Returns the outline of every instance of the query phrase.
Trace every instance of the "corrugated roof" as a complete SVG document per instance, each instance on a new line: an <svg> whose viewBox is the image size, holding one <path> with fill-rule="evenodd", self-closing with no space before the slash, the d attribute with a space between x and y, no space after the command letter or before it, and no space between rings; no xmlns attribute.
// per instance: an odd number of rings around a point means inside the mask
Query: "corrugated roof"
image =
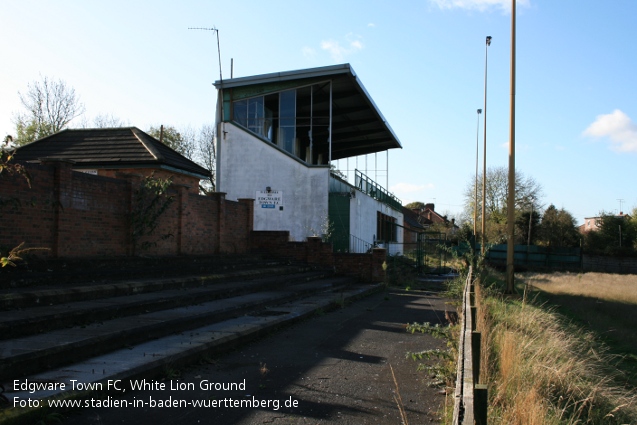
<svg viewBox="0 0 637 425"><path fill-rule="evenodd" d="M323 78L332 82L332 159L340 159L398 148L402 147L397 137L352 68L349 64L338 65L237 78L215 82L216 87L223 90L245 87L270 85L274 83L285 83L297 81L301 84L305 81L311 81Z"/></svg>
<svg viewBox="0 0 637 425"><path fill-rule="evenodd" d="M76 163L76 168L119 168L142 167L169 167L189 174L193 174L201 178L206 178L210 175L209 171L170 148L136 127L115 128L83 129L66 129L16 149L15 159L19 161L30 161L44 159L60 159L71 160Z"/></svg>

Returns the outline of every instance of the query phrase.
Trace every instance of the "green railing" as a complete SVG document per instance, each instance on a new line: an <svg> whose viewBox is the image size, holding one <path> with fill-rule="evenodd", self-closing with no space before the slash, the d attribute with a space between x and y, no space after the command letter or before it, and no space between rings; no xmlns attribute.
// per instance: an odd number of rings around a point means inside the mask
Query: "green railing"
<svg viewBox="0 0 637 425"><path fill-rule="evenodd" d="M401 211L402 207L401 201L388 191L358 170L355 170L355 184L357 189L371 197L381 202L398 211Z"/></svg>

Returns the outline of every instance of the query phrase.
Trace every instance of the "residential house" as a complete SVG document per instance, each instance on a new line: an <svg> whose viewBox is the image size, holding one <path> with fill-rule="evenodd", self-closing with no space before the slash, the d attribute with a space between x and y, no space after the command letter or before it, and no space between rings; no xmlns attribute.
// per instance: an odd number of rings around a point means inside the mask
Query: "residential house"
<svg viewBox="0 0 637 425"><path fill-rule="evenodd" d="M456 232L459 228L455 223L455 219L448 219L448 217L442 215L435 211L435 204L431 203L426 203L423 209L417 209L411 210L417 215L416 220L423 228L431 230L435 227L439 230L442 228L450 229L452 234Z"/></svg>
<svg viewBox="0 0 637 425"><path fill-rule="evenodd" d="M590 231L598 231L601 225L601 219L600 215L595 217L586 217L584 220L584 224L580 225L578 229L580 233L586 233ZM616 217L625 220L630 220L630 215L620 212Z"/></svg>

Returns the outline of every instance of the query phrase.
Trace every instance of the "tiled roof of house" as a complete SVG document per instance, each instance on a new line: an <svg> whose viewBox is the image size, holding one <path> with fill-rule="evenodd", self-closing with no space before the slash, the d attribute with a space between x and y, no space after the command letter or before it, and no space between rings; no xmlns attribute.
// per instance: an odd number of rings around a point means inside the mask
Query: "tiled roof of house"
<svg viewBox="0 0 637 425"><path fill-rule="evenodd" d="M154 167L170 169L203 178L209 177L210 172L136 127L123 127L119 128L75 129L66 129L16 149L15 160L20 161L30 161L44 159L60 159L71 160L75 162L75 168L150 168Z"/></svg>
<svg viewBox="0 0 637 425"><path fill-rule="evenodd" d="M402 208L403 218L404 222L408 227L416 229L424 229L425 227L419 222L418 217L418 213L410 209L404 207Z"/></svg>

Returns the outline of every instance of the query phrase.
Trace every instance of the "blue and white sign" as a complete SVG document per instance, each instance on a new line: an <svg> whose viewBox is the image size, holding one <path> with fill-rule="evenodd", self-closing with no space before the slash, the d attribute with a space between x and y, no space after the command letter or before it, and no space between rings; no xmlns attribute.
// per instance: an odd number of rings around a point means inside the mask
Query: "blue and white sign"
<svg viewBox="0 0 637 425"><path fill-rule="evenodd" d="M274 209L278 207L283 206L282 195L282 191L270 190L272 191L256 191L256 202L261 208L268 209Z"/></svg>

